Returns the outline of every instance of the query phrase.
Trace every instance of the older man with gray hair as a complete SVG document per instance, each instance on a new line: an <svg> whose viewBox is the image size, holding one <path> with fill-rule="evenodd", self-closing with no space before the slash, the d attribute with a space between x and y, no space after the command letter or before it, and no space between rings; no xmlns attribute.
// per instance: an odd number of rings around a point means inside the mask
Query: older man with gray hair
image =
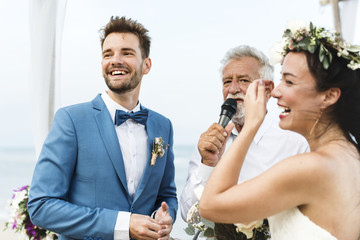
<svg viewBox="0 0 360 240"><path fill-rule="evenodd" d="M187 181L180 198L180 206L182 218L186 221L188 211L198 200L194 192L197 187L205 185L211 173L223 154L232 143L241 130L244 123L244 119L245 113L243 105L243 101L249 84L256 79L264 79L269 92L268 99L270 98L270 91L274 88L273 79L273 68L269 63L268 59L265 54L253 47L242 45L231 49L226 53L222 63L221 71L223 88L222 88L224 100L228 98L236 99L237 103L237 111L232 119L235 126L230 135L226 136L224 128L220 125L216 123L212 124L208 130L201 134L198 144L190 160L189 164ZM278 125L279 119L267 114L263 123L255 137L250 147L244 162L239 178L239 182L255 177L266 170L279 161L290 156L308 151L308 145L305 139L296 133L280 129Z"/></svg>

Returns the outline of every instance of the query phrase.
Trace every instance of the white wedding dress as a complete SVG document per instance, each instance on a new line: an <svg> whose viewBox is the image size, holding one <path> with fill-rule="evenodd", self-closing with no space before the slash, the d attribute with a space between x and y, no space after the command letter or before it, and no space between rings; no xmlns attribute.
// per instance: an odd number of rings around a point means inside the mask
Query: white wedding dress
<svg viewBox="0 0 360 240"><path fill-rule="evenodd" d="M282 212L268 218L271 235L271 240L333 240L337 240L337 238L330 234L330 233L314 223L306 216L296 207Z"/></svg>

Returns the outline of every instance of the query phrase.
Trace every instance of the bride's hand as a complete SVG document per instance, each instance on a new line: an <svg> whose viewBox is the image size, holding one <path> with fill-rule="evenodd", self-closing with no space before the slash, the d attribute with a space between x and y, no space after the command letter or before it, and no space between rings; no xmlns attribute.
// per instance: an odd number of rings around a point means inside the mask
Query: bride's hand
<svg viewBox="0 0 360 240"><path fill-rule="evenodd" d="M244 126L260 127L265 117L266 112L266 108L267 94L266 92L265 81L261 79L260 80L256 80L251 83L248 88L247 91L244 102L245 110L245 124Z"/></svg>

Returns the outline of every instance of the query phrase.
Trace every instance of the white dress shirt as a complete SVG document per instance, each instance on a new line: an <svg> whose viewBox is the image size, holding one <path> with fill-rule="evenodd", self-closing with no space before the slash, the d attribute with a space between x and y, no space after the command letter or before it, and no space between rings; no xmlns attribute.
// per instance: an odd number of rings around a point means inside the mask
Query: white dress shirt
<svg viewBox="0 0 360 240"><path fill-rule="evenodd" d="M114 125L117 134L123 158L129 195L133 198L144 171L146 165L148 153L147 144L148 137L146 131L145 126L129 118L126 122L118 126ZM129 230L130 212L125 212L119 211L114 233L114 240L125 240L129 239ZM114 122L115 120L115 114L116 110L122 110L126 112L135 112L140 110L140 103L133 109L129 111L110 98L105 91L101 96Z"/></svg>
<svg viewBox="0 0 360 240"><path fill-rule="evenodd" d="M239 178L239 182L255 177L269 168L279 161L291 156L309 151L309 147L304 137L294 132L280 129L278 124L279 120L269 114L266 114L264 121L260 127L251 144L242 167ZM201 163L201 156L196 146L191 157L189 164L187 181L180 198L180 208L182 218L186 221L187 214L192 205L199 200L194 193L194 189L200 185L205 185L214 168ZM238 134L238 131L234 128L226 143L225 151L226 152Z"/></svg>

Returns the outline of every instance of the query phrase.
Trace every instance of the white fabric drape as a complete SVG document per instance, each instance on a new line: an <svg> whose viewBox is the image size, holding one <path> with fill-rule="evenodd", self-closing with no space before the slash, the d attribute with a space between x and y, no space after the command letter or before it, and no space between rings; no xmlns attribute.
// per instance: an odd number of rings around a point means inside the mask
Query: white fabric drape
<svg viewBox="0 0 360 240"><path fill-rule="evenodd" d="M360 4L359 0L352 0L350 1L344 1L339 3L340 7L340 14L342 30L344 39L350 41L351 43L359 45L360 43Z"/></svg>
<svg viewBox="0 0 360 240"><path fill-rule="evenodd" d="M53 118L55 106L56 89L55 86L58 86L57 79L59 79L60 55L62 30L63 28L67 0L31 0L30 5L30 29L31 51L31 78L32 116L32 122L36 156L40 153L41 147L46 137Z"/></svg>

